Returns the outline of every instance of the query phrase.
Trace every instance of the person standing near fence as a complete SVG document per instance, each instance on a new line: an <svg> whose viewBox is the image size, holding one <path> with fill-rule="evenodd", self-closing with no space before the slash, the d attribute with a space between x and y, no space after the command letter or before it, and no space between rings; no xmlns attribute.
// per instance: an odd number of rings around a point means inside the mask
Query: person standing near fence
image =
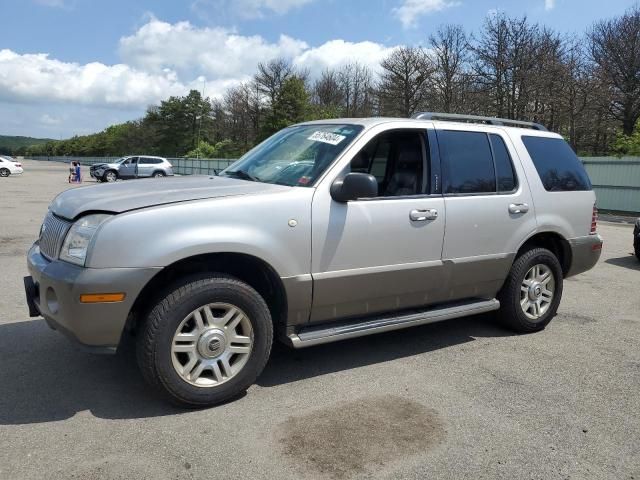
<svg viewBox="0 0 640 480"><path fill-rule="evenodd" d="M82 182L81 175L81 165L79 161L77 161L75 167L75 181L76 183L80 183Z"/></svg>

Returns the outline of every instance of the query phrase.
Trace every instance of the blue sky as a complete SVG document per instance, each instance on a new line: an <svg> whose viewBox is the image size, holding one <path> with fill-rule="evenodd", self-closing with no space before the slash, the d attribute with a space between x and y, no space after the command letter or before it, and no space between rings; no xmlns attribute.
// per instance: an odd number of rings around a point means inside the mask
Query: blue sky
<svg viewBox="0 0 640 480"><path fill-rule="evenodd" d="M462 24L468 32L477 31L488 12L499 10L515 16L527 15L532 20L568 34L580 34L596 20L620 14L633 4L634 0L428 0L177 0L170 1L131 0L0 0L0 134L44 136L60 138L97 131L110 124L140 117L147 106L173 94L183 94L190 88L207 84L206 95L221 95L229 87L250 78L258 62L282 55L315 74L328 66L338 66L356 60L374 67L394 46L424 44L429 34L444 22Z"/></svg>

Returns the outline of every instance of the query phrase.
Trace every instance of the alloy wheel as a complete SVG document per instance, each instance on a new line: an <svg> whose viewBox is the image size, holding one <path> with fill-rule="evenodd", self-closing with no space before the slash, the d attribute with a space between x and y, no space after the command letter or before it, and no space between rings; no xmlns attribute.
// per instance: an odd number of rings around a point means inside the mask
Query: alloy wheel
<svg viewBox="0 0 640 480"><path fill-rule="evenodd" d="M520 298L520 303L522 310L527 317L532 320L539 320L549 309L554 299L555 285L555 278L550 268L543 264L537 264L530 268L525 275L521 285Z"/></svg>
<svg viewBox="0 0 640 480"><path fill-rule="evenodd" d="M240 372L249 359L253 346L254 337L250 320L244 312L236 306L225 303L211 303L198 308L185 317L176 330L171 345L171 356L174 369L183 380L197 387L214 387L230 380Z"/></svg>

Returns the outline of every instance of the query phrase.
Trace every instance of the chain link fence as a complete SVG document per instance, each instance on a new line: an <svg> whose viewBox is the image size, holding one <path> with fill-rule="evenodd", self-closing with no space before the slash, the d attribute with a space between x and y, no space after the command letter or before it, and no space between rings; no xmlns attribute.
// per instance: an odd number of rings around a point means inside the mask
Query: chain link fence
<svg viewBox="0 0 640 480"><path fill-rule="evenodd" d="M207 159L185 158L166 158L172 164L174 173L181 175L215 175L237 160L235 159ZM85 157L63 156L33 156L27 158L32 160L58 162L61 163L70 163L74 161L80 162L81 165L88 166L98 163L110 163L123 157Z"/></svg>

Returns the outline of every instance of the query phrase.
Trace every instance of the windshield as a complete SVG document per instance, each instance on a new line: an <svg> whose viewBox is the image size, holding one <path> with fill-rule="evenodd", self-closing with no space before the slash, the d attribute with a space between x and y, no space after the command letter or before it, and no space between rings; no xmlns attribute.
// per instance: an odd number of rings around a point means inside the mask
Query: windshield
<svg viewBox="0 0 640 480"><path fill-rule="evenodd" d="M236 162L223 171L220 175L246 180L292 186L311 186L314 182L363 129L360 125L332 124L321 125L316 124L290 127L280 131L257 146Z"/></svg>

